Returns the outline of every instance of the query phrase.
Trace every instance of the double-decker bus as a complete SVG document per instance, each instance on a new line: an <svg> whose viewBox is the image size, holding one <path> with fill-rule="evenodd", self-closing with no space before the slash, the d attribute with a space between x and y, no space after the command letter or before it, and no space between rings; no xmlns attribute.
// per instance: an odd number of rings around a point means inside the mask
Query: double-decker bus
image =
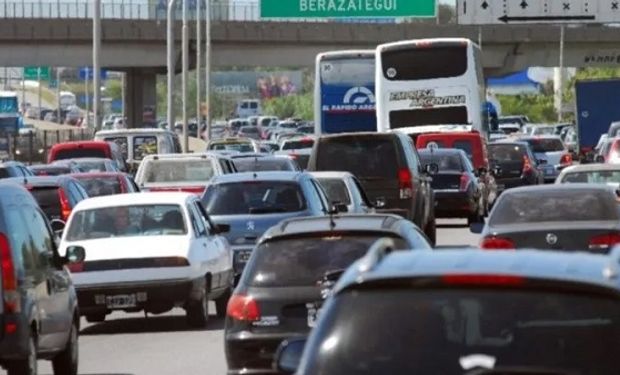
<svg viewBox="0 0 620 375"><path fill-rule="evenodd" d="M319 54L316 59L315 92L315 131L317 135L348 132L377 131L374 88L375 70L375 50L351 50L349 51L334 51Z"/></svg>
<svg viewBox="0 0 620 375"><path fill-rule="evenodd" d="M457 38L442 38L404 41L379 45L376 51L376 57L377 129L380 133L398 129L411 134L434 131L439 128L464 127L481 132L487 138L489 130L488 119L485 103L486 91L482 67L480 48L469 39Z"/></svg>

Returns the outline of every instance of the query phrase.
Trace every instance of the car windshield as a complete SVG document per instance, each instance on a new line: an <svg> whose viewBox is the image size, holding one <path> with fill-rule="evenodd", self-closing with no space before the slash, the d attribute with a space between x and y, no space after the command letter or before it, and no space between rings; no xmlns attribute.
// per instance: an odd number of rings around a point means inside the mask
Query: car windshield
<svg viewBox="0 0 620 375"><path fill-rule="evenodd" d="M233 143L228 142L226 143L214 143L209 146L209 150L226 150L242 152L250 152L254 151L252 144L247 142L243 142Z"/></svg>
<svg viewBox="0 0 620 375"><path fill-rule="evenodd" d="M439 168L439 172L450 171L455 171L460 172L464 171L464 167L459 154L454 153L436 152L430 152L426 150L421 150L419 154L420 154L421 164L424 165L433 164L437 164Z"/></svg>
<svg viewBox="0 0 620 375"><path fill-rule="evenodd" d="M568 172L564 175L561 182L564 183L591 183L612 184L616 186L620 185L620 170L593 170L595 171L590 171Z"/></svg>
<svg viewBox="0 0 620 375"><path fill-rule="evenodd" d="M489 219L489 226L507 224L548 222L619 220L619 214L614 196L611 192L580 189L578 190L560 190L538 191L534 193L525 191L516 193L507 192L505 196L501 197L496 204Z"/></svg>
<svg viewBox="0 0 620 375"><path fill-rule="evenodd" d="M92 161L74 160L75 166L79 171L84 173L93 172L104 172L108 171L107 165L105 160Z"/></svg>
<svg viewBox="0 0 620 375"><path fill-rule="evenodd" d="M392 137L370 136L359 137L359 136L347 137L327 138L320 141L317 155L316 170L321 171L346 171L351 173L356 176L361 180L378 178L381 179L396 179L398 174L397 171L399 165L398 161L396 144Z"/></svg>
<svg viewBox="0 0 620 375"><path fill-rule="evenodd" d="M93 197L111 195L118 194L122 193L120 179L116 177L99 177L85 176L77 177L81 184L86 190L89 197Z"/></svg>
<svg viewBox="0 0 620 375"><path fill-rule="evenodd" d="M594 294L575 294L552 291L510 289L506 290L472 289L428 289L422 290L377 288L369 290L346 292L332 300L333 309L323 312L320 330L305 362L304 374L382 375L387 374L433 374L450 375L475 374L471 369L491 362L498 374L586 374L609 375L618 373L617 359L620 354L620 304L617 299ZM514 370L498 371L502 368Z"/></svg>
<svg viewBox="0 0 620 375"><path fill-rule="evenodd" d="M184 158L178 159L150 159L144 162L144 168L143 179L144 183L158 184L183 183L198 183L203 184L209 181L214 176L214 169L213 160L206 158L205 159L199 158L194 159Z"/></svg>
<svg viewBox="0 0 620 375"><path fill-rule="evenodd" d="M302 139L300 140L293 140L284 142L282 146L281 150L285 150L302 149L312 148L314 144L314 140L312 139Z"/></svg>
<svg viewBox="0 0 620 375"><path fill-rule="evenodd" d="M282 181L245 181L247 182L225 183L209 186L203 199L203 203L210 215L237 215L262 214L284 212L296 212L306 210L306 204L305 199L297 183Z"/></svg>
<svg viewBox="0 0 620 375"><path fill-rule="evenodd" d="M294 171L295 167L292 161L284 158L278 159L250 158L245 158L241 159L234 159L234 163L236 168L238 172L270 171Z"/></svg>
<svg viewBox="0 0 620 375"><path fill-rule="evenodd" d="M526 155L526 151L525 147L519 145L513 144L490 144L489 147L489 159L499 162L513 162L517 161L521 162Z"/></svg>
<svg viewBox="0 0 620 375"><path fill-rule="evenodd" d="M529 139L525 140L531 147L533 152L538 153L552 152L559 151L564 151L564 145L560 139L549 138L547 139L541 138L539 139Z"/></svg>
<svg viewBox="0 0 620 375"><path fill-rule="evenodd" d="M75 148L67 149L60 150L55 153L55 160L61 160L92 157L93 158L106 158L107 156L102 148L79 148Z"/></svg>
<svg viewBox="0 0 620 375"><path fill-rule="evenodd" d="M187 233L184 217L180 206L172 204L120 206L114 206L75 212L68 229L66 241L90 240L113 237L134 237L168 235L183 235Z"/></svg>
<svg viewBox="0 0 620 375"><path fill-rule="evenodd" d="M348 189L344 181L340 179L334 178L317 178L317 179L327 194L328 198L332 203L336 203L336 202L349 205L351 202L351 200Z"/></svg>
<svg viewBox="0 0 620 375"><path fill-rule="evenodd" d="M247 272L246 281L248 286L261 287L314 286L327 272L345 269L356 260L365 255L371 245L378 239L386 236L386 234L353 233L324 236L317 236L270 241L259 245L254 252L253 257L243 274ZM405 241L399 238L394 238L398 250L408 248Z"/></svg>

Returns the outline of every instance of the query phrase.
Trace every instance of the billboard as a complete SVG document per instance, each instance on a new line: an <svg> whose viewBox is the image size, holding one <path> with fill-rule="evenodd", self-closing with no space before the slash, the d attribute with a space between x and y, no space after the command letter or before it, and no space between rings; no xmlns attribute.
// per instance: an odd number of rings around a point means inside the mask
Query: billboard
<svg viewBox="0 0 620 375"><path fill-rule="evenodd" d="M273 72L233 71L227 71L225 72L216 72L212 73L212 79L214 91L219 94L257 98L264 100L284 96L295 95L301 91L303 83L303 75L302 71L277 71Z"/></svg>

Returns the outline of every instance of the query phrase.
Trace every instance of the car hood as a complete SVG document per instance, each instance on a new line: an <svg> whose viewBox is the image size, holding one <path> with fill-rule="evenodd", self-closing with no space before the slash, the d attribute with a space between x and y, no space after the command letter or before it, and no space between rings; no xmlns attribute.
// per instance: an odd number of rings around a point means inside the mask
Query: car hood
<svg viewBox="0 0 620 375"><path fill-rule="evenodd" d="M60 247L60 254L65 255L67 246L81 246L85 249L86 255L85 261L92 261L112 259L127 259L146 258L169 257L188 257L189 245L189 239L187 235L175 236L155 236L121 237L108 238L71 242L63 241Z"/></svg>
<svg viewBox="0 0 620 375"><path fill-rule="evenodd" d="M536 158L539 160L547 160L547 164L550 165L559 165L560 163L561 157L567 152L561 151L555 151L553 152L535 153Z"/></svg>
<svg viewBox="0 0 620 375"><path fill-rule="evenodd" d="M230 231L224 235L232 247L243 245L253 245L264 234L266 230L284 220L290 218L308 216L308 211L299 211L301 212L271 214L249 215L232 215L210 216L211 220L217 224L226 224L230 225Z"/></svg>

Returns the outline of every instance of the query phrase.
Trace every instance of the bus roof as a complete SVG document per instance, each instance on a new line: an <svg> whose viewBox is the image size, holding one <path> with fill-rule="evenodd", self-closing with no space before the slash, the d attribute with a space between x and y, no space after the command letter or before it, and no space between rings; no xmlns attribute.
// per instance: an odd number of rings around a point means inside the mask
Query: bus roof
<svg viewBox="0 0 620 375"><path fill-rule="evenodd" d="M430 45L434 44L441 45L456 44L460 44L475 45L475 43L469 39L465 38L428 38L424 39L415 39L388 43L382 44L377 47L377 51L383 51L388 49L399 48L409 46L413 46L417 44L426 45Z"/></svg>
<svg viewBox="0 0 620 375"><path fill-rule="evenodd" d="M360 49L358 50L343 50L323 52L317 55L317 62L325 59L339 59L353 57L373 57L374 59L375 53L375 49Z"/></svg>
<svg viewBox="0 0 620 375"><path fill-rule="evenodd" d="M16 92L8 91L0 91L0 97L17 97L17 93Z"/></svg>

